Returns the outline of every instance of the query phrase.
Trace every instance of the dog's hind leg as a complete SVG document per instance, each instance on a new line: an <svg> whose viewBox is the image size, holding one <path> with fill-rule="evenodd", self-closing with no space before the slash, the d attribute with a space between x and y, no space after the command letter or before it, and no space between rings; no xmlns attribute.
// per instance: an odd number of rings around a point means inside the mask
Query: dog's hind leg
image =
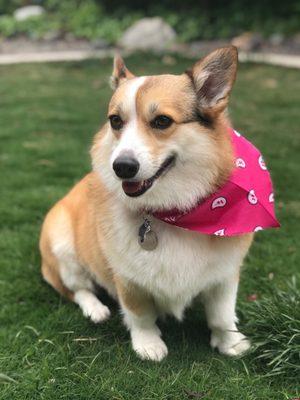
<svg viewBox="0 0 300 400"><path fill-rule="evenodd" d="M44 279L62 295L78 304L82 311L84 316L88 317L95 323L99 323L107 319L110 315L109 309L98 299L94 293L94 285L87 273L75 262L70 260L59 263L53 256L51 260L43 261L42 266L42 272Z"/></svg>
<svg viewBox="0 0 300 400"><path fill-rule="evenodd" d="M65 286L74 293L73 301L78 304L82 311L84 316L88 317L95 323L99 323L105 321L110 315L110 309L100 301L95 294L95 289L93 281L87 272L74 260L70 259L60 262L60 270L61 278Z"/></svg>
<svg viewBox="0 0 300 400"><path fill-rule="evenodd" d="M74 293L65 287L60 277L59 272L56 265L52 263L50 264L49 262L43 261L41 269L44 280L60 293L63 296L67 298L72 301L74 301Z"/></svg>
<svg viewBox="0 0 300 400"><path fill-rule="evenodd" d="M54 287L57 291L71 300L78 304L85 316L90 318L95 323L99 323L107 319L110 315L109 309L97 298L93 281L88 271L81 266L77 259L73 239L73 234L70 221L66 212L59 207L50 212L44 224L41 235L40 246L42 257L42 272L44 279Z"/></svg>

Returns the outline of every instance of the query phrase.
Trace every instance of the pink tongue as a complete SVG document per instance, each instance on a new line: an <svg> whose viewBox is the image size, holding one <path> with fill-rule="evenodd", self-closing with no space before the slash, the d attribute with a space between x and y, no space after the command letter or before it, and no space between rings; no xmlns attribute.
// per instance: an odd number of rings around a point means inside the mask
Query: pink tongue
<svg viewBox="0 0 300 400"><path fill-rule="evenodd" d="M138 191L142 188L143 184L143 182L142 181L138 182L123 181L122 183L122 187L125 193L134 193Z"/></svg>

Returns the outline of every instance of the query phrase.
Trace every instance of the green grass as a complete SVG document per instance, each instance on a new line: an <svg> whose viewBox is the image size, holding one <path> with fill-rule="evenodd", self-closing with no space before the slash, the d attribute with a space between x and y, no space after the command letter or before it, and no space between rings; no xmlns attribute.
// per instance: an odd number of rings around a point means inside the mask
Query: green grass
<svg viewBox="0 0 300 400"><path fill-rule="evenodd" d="M245 328L250 336L254 344L250 357L261 366L267 376L283 376L288 380L293 380L300 376L300 291L294 276L285 291L273 287L271 291L271 296L266 297L245 308L245 315L247 319Z"/></svg>
<svg viewBox="0 0 300 400"><path fill-rule="evenodd" d="M106 81L111 69L111 61L76 63L10 66L0 68L0 161L1 185L0 208L0 400L57 399L72 400L86 399L143 400L149 399L179 400L192 398L191 392L202 393L204 399L217 400L291 399L300 396L299 384L293 371L290 375L268 376L268 360L257 360L257 352L242 359L230 359L219 355L209 349L209 334L201 310L196 307L188 311L184 324L179 324L171 319L161 325L171 354L160 364L139 361L131 350L128 334L122 326L117 306L107 299L113 311L113 317L102 326L95 326L85 319L75 305L63 300L41 280L38 240L40 226L47 209L90 169L88 150L94 133L105 118L107 103L111 93ZM287 283L292 275L299 275L299 226L300 214L299 185L300 117L300 88L299 71L256 65L242 65L232 98L231 111L235 128L246 134L261 149L272 172L276 189L278 214L283 228L259 233L246 261L240 287L238 307L242 319L241 330L266 341L271 350L276 350L276 344L272 339L280 327L281 313L289 310L291 318L296 318L296 309L288 306L281 308L282 302L289 301L289 295L276 303L274 291L289 291ZM128 60L129 67L138 74L184 71L191 63L180 58L173 67L163 65L159 59L149 56L136 56ZM273 317L268 319L258 306L269 299L280 306L268 308ZM257 295L257 304L247 302L248 295Z"/></svg>

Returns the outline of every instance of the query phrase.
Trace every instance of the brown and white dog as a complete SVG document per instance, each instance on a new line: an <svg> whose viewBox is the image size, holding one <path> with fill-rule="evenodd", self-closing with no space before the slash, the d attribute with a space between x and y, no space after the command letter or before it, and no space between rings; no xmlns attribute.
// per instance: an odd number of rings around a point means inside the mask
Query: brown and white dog
<svg viewBox="0 0 300 400"><path fill-rule="evenodd" d="M93 171L86 176L61 200L50 210L43 225L40 242L43 276L56 290L78 304L86 316L97 324L109 318L110 311L95 295L95 283L106 289L120 304L126 325L130 331L133 348L141 358L159 361L165 357L168 351L155 322L160 315L169 314L181 320L185 310L195 298L202 297L211 334L211 346L228 355L238 355L249 348L249 343L236 327L235 307L240 267L252 241L252 234L222 238L184 230L148 216L158 237L157 247L152 251L145 250L138 244L138 232L146 212L174 209L187 210L212 193L227 180L234 166L232 145L228 132L229 123L226 113L228 98L236 75L237 53L235 47L227 47L215 51L196 63L189 71L180 75L164 75L136 77L128 71L120 57L115 58L112 82L115 90L109 105L108 121L96 136L91 152Z"/></svg>

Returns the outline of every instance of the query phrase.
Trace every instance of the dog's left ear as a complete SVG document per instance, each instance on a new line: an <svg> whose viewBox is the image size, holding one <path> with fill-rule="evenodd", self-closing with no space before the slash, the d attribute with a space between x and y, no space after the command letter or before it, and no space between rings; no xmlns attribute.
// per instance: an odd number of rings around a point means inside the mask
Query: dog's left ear
<svg viewBox="0 0 300 400"><path fill-rule="evenodd" d="M237 67L238 56L237 49L233 46L229 46L214 51L196 63L188 73L192 80L195 88L198 100L199 108L203 110L216 109L214 110L222 111L227 105L229 95L235 80Z"/></svg>
<svg viewBox="0 0 300 400"><path fill-rule="evenodd" d="M114 91L122 82L123 82L128 79L134 78L135 77L127 68L121 56L117 54L114 58L113 69L113 70L110 81L111 86Z"/></svg>

